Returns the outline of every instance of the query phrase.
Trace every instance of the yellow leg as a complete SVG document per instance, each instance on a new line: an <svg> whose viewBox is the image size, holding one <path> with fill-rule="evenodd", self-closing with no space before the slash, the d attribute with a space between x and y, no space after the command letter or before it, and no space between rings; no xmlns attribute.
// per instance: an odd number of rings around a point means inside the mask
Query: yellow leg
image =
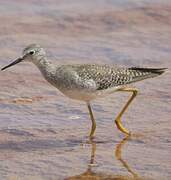
<svg viewBox="0 0 171 180"><path fill-rule="evenodd" d="M91 157L89 166L88 170L89 168L91 171L91 167L92 167L96 165L94 161L95 159L96 145L96 143L92 141L90 142L92 147L91 150Z"/></svg>
<svg viewBox="0 0 171 180"><path fill-rule="evenodd" d="M95 121L91 107L89 103L87 103L87 105L89 112L92 123L92 127L91 130L90 135L89 135L92 140L93 137L95 132L96 126L96 121Z"/></svg>
<svg viewBox="0 0 171 180"><path fill-rule="evenodd" d="M132 92L132 94L130 98L125 105L117 117L115 121L116 124L119 130L127 135L130 135L130 132L122 125L121 118L124 113L125 112L132 101L136 96L138 92L138 90L134 88L121 88L123 89L119 89L119 91Z"/></svg>

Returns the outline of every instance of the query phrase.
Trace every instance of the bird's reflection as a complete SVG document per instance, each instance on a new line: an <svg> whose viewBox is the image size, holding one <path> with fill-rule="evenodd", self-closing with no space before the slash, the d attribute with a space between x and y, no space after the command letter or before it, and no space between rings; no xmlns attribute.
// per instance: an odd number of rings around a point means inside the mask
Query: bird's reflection
<svg viewBox="0 0 171 180"><path fill-rule="evenodd" d="M129 173L129 175L110 174L109 174L101 172L95 172L93 171L93 167L96 166L95 161L96 145L97 144L93 141L90 142L92 148L91 149L91 155L90 162L86 171L83 173L79 175L74 176L66 178L65 180L101 180L143 180L138 175L129 165L122 157L122 150L124 146L125 143L129 140L129 136L125 138L122 141L117 144L115 149L114 152L116 159L120 161L122 165Z"/></svg>
<svg viewBox="0 0 171 180"><path fill-rule="evenodd" d="M131 137L128 136L122 140L119 144L117 144L115 151L115 155L116 159L120 161L124 168L126 168L129 173L131 173L134 178L134 179L138 179L138 174L132 170L128 164L122 157L122 152L121 152L124 145L129 139Z"/></svg>

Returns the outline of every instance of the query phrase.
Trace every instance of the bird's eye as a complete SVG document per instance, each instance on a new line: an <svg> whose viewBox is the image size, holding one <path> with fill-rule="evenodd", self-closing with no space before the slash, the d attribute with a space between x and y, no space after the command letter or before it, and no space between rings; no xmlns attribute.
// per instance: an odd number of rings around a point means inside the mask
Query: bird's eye
<svg viewBox="0 0 171 180"><path fill-rule="evenodd" d="M29 54L32 55L36 52L34 51L30 51Z"/></svg>

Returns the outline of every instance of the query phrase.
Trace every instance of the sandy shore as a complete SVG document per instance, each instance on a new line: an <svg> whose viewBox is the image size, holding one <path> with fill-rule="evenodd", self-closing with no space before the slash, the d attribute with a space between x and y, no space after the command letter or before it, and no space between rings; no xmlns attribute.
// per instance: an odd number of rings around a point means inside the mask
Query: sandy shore
<svg viewBox="0 0 171 180"><path fill-rule="evenodd" d="M65 97L58 91L46 82L33 64L23 63L0 73L0 180L34 180L93 179L140 179L167 180L171 179L171 90L171 75L169 71L162 76L135 84L140 91L139 95L130 107L123 119L125 126L135 134L131 139L124 140L124 136L115 128L114 119L126 100L129 94L116 93L108 97L93 102L93 107L97 122L97 130L94 144L85 143L90 127L90 122L86 107L84 103L71 100ZM91 0L83 1L75 0L71 2L66 0L49 0L45 1L31 0L1 0L0 5L0 67L4 66L20 55L23 48L31 43L37 43L46 49L48 58L58 64L81 63L103 63L127 66L160 67L171 67L171 2L167 0L135 1L131 0L115 1Z"/></svg>

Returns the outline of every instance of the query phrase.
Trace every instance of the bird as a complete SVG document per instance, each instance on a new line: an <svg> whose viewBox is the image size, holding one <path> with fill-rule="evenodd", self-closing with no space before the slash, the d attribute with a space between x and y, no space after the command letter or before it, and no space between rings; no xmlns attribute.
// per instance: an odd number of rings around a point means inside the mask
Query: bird
<svg viewBox="0 0 171 180"><path fill-rule="evenodd" d="M155 77L160 75L164 73L167 68L162 68L128 67L121 67L117 65L97 64L64 64L66 65L59 64L55 64L48 60L44 48L37 44L31 44L24 48L21 56L11 63L1 69L2 71L12 66L21 62L31 62L37 66L43 76L49 83L55 87L60 91L66 96L72 99L83 101L86 103L90 117L91 121L91 130L89 136L92 140L95 136L96 125L96 121L94 117L91 105L92 101L100 97L104 97L115 92L121 91L131 93L131 96L115 119L114 121L118 129L127 136L128 136L132 133L125 128L123 124L121 119L126 110L133 100L137 95L138 89L131 87L130 84L146 79Z"/></svg>

